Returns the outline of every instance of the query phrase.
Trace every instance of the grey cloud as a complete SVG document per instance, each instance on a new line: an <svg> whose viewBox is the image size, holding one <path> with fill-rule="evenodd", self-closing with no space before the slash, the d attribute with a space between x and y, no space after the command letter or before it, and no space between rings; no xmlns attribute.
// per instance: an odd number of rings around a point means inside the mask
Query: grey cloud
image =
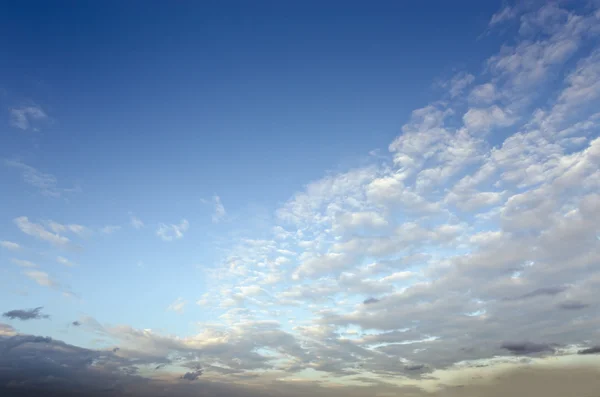
<svg viewBox="0 0 600 397"><path fill-rule="evenodd" d="M503 349L507 350L513 354L518 355L527 355L535 353L548 352L554 352L554 348L550 345L546 344L527 342L506 342L501 345Z"/></svg>
<svg viewBox="0 0 600 397"><path fill-rule="evenodd" d="M565 310L580 310L586 308L590 306L589 304L577 301L567 301L559 304L558 305L559 308Z"/></svg>
<svg viewBox="0 0 600 397"><path fill-rule="evenodd" d="M290 382L257 377L252 374L241 376L228 375L224 378L195 378L194 371L190 372L195 380L168 378L164 380L143 378L133 370L128 360L105 351L96 351L77 347L55 340L28 336L20 339L45 341L42 343L23 343L18 347L0 356L0 396L31 397L42 395L50 397L79 396L132 396L157 397L161 396L188 397L228 396L233 397L299 397L309 395L317 397L361 397L367 395L400 395L412 397L489 397L526 394L533 397L561 397L565 395L590 396L600 389L600 379L596 368L577 368L569 367L552 369L529 366L470 382L457 389L454 384L442 385L438 392L428 393L414 386L396 387L381 381L364 379L366 386L344 386L328 387L321 382L307 381ZM10 340L0 337L0 350ZM242 380L242 384L235 384L238 379Z"/></svg>
<svg viewBox="0 0 600 397"><path fill-rule="evenodd" d="M182 379L193 381L197 380L203 373L203 370L200 369L192 372L186 372L183 376L182 374Z"/></svg>
<svg viewBox="0 0 600 397"><path fill-rule="evenodd" d="M541 296L554 296L566 291L568 287L564 286L553 286L547 287L540 288L520 296L516 298L511 299L527 299L536 297Z"/></svg>
<svg viewBox="0 0 600 397"><path fill-rule="evenodd" d="M380 300L376 298L371 297L363 301L363 304L367 305L379 302Z"/></svg>
<svg viewBox="0 0 600 397"><path fill-rule="evenodd" d="M408 371L418 371L423 370L426 366L423 364L417 364L413 365L407 366L404 368Z"/></svg>
<svg viewBox="0 0 600 397"><path fill-rule="evenodd" d="M600 354L600 346L595 346L589 348L583 349L579 351L578 350L578 354L583 355L596 354Z"/></svg>
<svg viewBox="0 0 600 397"><path fill-rule="evenodd" d="M44 307L38 307L31 309L17 309L13 310L3 313L3 316L12 319L18 319L23 321L35 319L47 319L51 316L44 314L42 314L41 311Z"/></svg>

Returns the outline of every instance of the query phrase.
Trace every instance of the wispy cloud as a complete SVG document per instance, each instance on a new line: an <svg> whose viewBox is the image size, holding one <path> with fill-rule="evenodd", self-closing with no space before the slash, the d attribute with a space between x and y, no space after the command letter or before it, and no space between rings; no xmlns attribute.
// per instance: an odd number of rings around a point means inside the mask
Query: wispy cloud
<svg viewBox="0 0 600 397"><path fill-rule="evenodd" d="M10 260L15 264L21 267L31 268L35 268L39 266L37 264L27 260L24 260L13 258Z"/></svg>
<svg viewBox="0 0 600 397"><path fill-rule="evenodd" d="M101 233L106 234L111 234L121 229L121 226L119 225L108 225L106 226L105 226L100 229Z"/></svg>
<svg viewBox="0 0 600 397"><path fill-rule="evenodd" d="M71 267L76 265L75 263L66 258L62 256L58 256L56 259L57 262L66 266Z"/></svg>
<svg viewBox="0 0 600 397"><path fill-rule="evenodd" d="M1 241L0 242L0 247L4 248L5 249L14 251L22 249L21 248L21 246L17 243L5 240Z"/></svg>
<svg viewBox="0 0 600 397"><path fill-rule="evenodd" d="M31 222L26 216L22 216L14 219L15 224L22 232L26 234L48 242L56 246L63 247L67 247L70 243L70 239L57 233L53 233L40 224Z"/></svg>
<svg viewBox="0 0 600 397"><path fill-rule="evenodd" d="M178 224L171 224L169 225L161 223L158 227L156 234L164 241L171 241L177 239L183 238L185 232L189 229L189 223L185 218Z"/></svg>
<svg viewBox="0 0 600 397"><path fill-rule="evenodd" d="M144 227L144 222L139 218L130 213L130 223L133 228L138 230Z"/></svg>
<svg viewBox="0 0 600 397"><path fill-rule="evenodd" d="M23 130L38 130L38 123L49 119L45 111L40 107L36 105L31 106L26 106L15 108L10 108L10 125L16 128Z"/></svg>
<svg viewBox="0 0 600 397"><path fill-rule="evenodd" d="M225 208L222 203L220 197L216 194L213 198L214 208L214 212L212 216L212 222L214 223L218 223L223 220L226 216L226 212Z"/></svg>
<svg viewBox="0 0 600 397"><path fill-rule="evenodd" d="M42 172L31 166L15 160L5 160L5 164L10 167L18 169L21 171L22 177L24 182L38 189L41 194L45 196L57 198L67 193L76 193L81 192L81 188L79 187L66 188L58 186L58 180L53 174Z"/></svg>
<svg viewBox="0 0 600 397"><path fill-rule="evenodd" d="M46 272L35 270L31 270L29 271L25 271L23 274L29 278L37 283L38 285L48 287L57 287L60 285L56 281L51 278Z"/></svg>
<svg viewBox="0 0 600 397"><path fill-rule="evenodd" d="M168 306L167 310L176 312L181 314L184 310L184 308L187 303L187 301L180 297Z"/></svg>
<svg viewBox="0 0 600 397"><path fill-rule="evenodd" d="M84 226L77 224L63 224L51 220L46 222L48 226L48 228L56 233L61 233L68 232L73 233L80 236L86 234L90 232L90 230Z"/></svg>

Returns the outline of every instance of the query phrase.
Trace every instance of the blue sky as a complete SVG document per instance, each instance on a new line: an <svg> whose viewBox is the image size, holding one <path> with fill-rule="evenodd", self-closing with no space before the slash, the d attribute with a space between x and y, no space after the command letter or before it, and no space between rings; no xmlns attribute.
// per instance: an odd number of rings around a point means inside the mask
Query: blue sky
<svg viewBox="0 0 600 397"><path fill-rule="evenodd" d="M600 12L594 3L560 3L442 2L400 2L302 2L189 2L19 3L4 5L0 17L0 40L4 55L0 63L0 180L3 186L0 210L0 312L41 307L51 318L4 315L1 335L44 335L77 346L108 352L144 373L161 364L150 376L176 376L199 364L210 379L235 383L259 373L259 378L362 385L367 377L378 380L378 387L418 387L431 390L484 363L491 370L524 359L543 365L549 357L570 360L577 351L600 344L593 292L598 286L599 141L600 55L598 44Z"/></svg>

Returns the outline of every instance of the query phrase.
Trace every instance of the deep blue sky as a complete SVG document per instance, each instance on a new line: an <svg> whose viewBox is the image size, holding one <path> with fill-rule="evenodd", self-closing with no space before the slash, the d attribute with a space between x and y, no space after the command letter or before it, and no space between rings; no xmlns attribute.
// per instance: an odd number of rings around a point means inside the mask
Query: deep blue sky
<svg viewBox="0 0 600 397"><path fill-rule="evenodd" d="M42 150L35 155L64 169L72 169L74 178L95 178L98 183L118 183L135 195L138 186L156 183L168 189L169 185L202 184L226 197L234 192L230 186L246 185L246 200L286 200L295 187L319 176L323 170L356 163L355 158L366 153L365 147L382 148L398 133L398 126L408 117L414 103L426 103L433 95L432 78L450 76L454 68L480 67L481 58L469 56L474 53L486 55L490 40L477 40L498 3L473 1L459 7L451 2L336 2L180 2L172 3L160 2L21 2L5 3L0 17L0 41L4 56L0 62L1 85L11 102L33 100L45 108L55 121L46 134L36 137ZM28 154L29 146L3 146L1 155ZM282 186L276 193L270 188L272 183ZM131 164L132 152L137 160Z"/></svg>

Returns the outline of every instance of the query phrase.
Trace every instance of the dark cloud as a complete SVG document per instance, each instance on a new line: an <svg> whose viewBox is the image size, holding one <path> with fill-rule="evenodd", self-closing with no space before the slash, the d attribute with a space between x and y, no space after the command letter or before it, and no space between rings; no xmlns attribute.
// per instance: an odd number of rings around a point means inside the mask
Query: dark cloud
<svg viewBox="0 0 600 397"><path fill-rule="evenodd" d="M600 344L599 346L595 346L581 350L577 353L581 355L596 354L600 354Z"/></svg>
<svg viewBox="0 0 600 397"><path fill-rule="evenodd" d="M2 351L4 356L12 350L24 344L31 343L31 344L40 343L51 343L52 339L48 337L35 336L27 335L16 335L18 336L13 336L7 339L0 339L3 343L0 343L0 351Z"/></svg>
<svg viewBox="0 0 600 397"><path fill-rule="evenodd" d="M580 310L589 307L590 305L588 304L576 301L566 301L568 302L563 302L558 305L559 308L565 310Z"/></svg>
<svg viewBox="0 0 600 397"><path fill-rule="evenodd" d="M554 348L550 345L546 344L527 342L504 342L501 346L503 349L507 350L513 354L518 355L525 355L537 353L548 352L554 352Z"/></svg>
<svg viewBox="0 0 600 397"><path fill-rule="evenodd" d="M379 299L371 297L371 298L366 299L366 300L362 303L366 305L376 303L380 301Z"/></svg>
<svg viewBox="0 0 600 397"><path fill-rule="evenodd" d="M568 288L565 286L552 286L550 287L546 287L540 288L525 294L519 296L514 298L508 298L508 300L517 300L528 299L540 296L554 296L563 292Z"/></svg>
<svg viewBox="0 0 600 397"><path fill-rule="evenodd" d="M204 372L200 369L192 372L186 372L181 378L186 380L193 381L197 380L203 373Z"/></svg>
<svg viewBox="0 0 600 397"><path fill-rule="evenodd" d="M18 319L23 321L35 319L46 319L51 316L44 314L40 313L43 307L38 307L33 309L17 309L13 310L3 313L3 316L12 319Z"/></svg>
<svg viewBox="0 0 600 397"><path fill-rule="evenodd" d="M422 370L427 367L423 364L417 364L415 365L406 366L405 369L405 370L410 371L418 371Z"/></svg>
<svg viewBox="0 0 600 397"><path fill-rule="evenodd" d="M0 337L0 397L32 397L36 396L57 397L85 396L174 397L260 397L299 397L309 395L313 397L362 397L368 395L400 395L410 397L493 397L507 395L526 395L534 397L561 397L565 395L592 396L600 387L600 377L596 368L568 368L552 370L546 369L524 368L505 374L497 378L483 379L461 387L446 385L437 393L427 393L414 386L396 387L381 381L365 378L365 386L339 387L331 388L318 381L298 381L290 382L268 379L263 382L254 374L225 374L223 378L203 379L198 363L191 362L183 365L194 369L181 377L162 380L144 378L139 376L131 360L118 356L109 350L99 351L77 347L54 339L28 335L20 335L12 338ZM406 367L412 371L418 372L426 366L416 365ZM243 385L235 382L240 379L244 379ZM249 383L250 378L257 383Z"/></svg>

